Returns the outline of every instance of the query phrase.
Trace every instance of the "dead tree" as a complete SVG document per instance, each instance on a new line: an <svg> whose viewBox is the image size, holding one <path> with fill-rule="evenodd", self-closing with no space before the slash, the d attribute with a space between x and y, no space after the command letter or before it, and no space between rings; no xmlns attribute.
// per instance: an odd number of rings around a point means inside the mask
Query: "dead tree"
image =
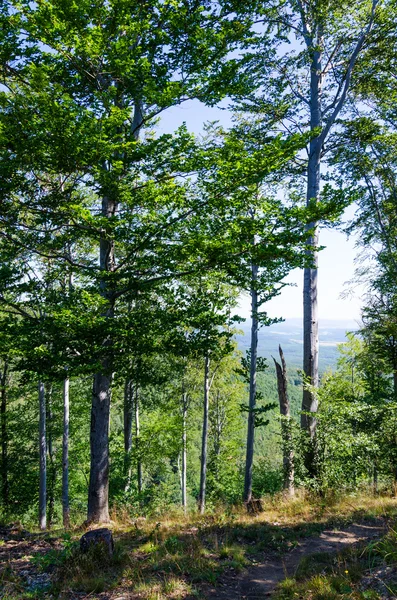
<svg viewBox="0 0 397 600"><path fill-rule="evenodd" d="M284 489L290 496L294 495L294 456L292 436L291 425L290 406L288 394L287 369L286 364L281 346L279 346L279 352L281 364L273 357L276 369L281 422L282 447L283 451L283 462L284 480L283 485Z"/></svg>

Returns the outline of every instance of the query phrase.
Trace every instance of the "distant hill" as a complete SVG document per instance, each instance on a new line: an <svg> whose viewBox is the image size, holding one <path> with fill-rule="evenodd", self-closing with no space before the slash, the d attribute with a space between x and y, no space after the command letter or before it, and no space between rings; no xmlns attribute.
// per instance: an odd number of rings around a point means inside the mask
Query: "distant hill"
<svg viewBox="0 0 397 600"><path fill-rule="evenodd" d="M286 321L262 328L259 333L258 354L268 359L278 355L278 345L282 346L288 366L294 368L301 368L303 355L303 328L301 319L287 319ZM337 359L337 345L346 341L346 332L358 330L357 322L350 320L321 320L319 326L319 340L320 344L319 361L320 372L335 367ZM244 332L236 337L239 349L245 351L250 347L250 323L248 319L238 327Z"/></svg>

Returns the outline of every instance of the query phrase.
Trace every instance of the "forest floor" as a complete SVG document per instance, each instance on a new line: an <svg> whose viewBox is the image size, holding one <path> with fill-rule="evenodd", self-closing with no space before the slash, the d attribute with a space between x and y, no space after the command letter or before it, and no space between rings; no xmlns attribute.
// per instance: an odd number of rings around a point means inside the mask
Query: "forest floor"
<svg viewBox="0 0 397 600"><path fill-rule="evenodd" d="M279 497L265 501L264 512L250 517L240 508L227 511L216 511L203 517L177 515L153 519L130 519L125 515L116 515L112 527L115 540L115 550L112 560L98 548L83 556L78 550L78 540L84 530L76 529L70 532L54 531L48 533L29 532L16 525L0 528L0 599L5 600L139 600L182 600L205 599L256 600L270 596L283 600L296 599L325 600L363 600L397 598L397 534L393 525L397 520L397 500L389 497L371 497L363 495L330 501L300 497L287 501Z"/></svg>

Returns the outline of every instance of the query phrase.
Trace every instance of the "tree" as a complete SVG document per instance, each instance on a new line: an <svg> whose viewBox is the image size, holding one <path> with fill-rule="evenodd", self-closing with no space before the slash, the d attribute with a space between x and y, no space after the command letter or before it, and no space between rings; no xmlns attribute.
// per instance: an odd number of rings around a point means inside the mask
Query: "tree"
<svg viewBox="0 0 397 600"><path fill-rule="evenodd" d="M88 521L105 521L109 520L108 505L109 458L108 444L112 375L115 368L114 357L117 304L140 286L149 286L186 268L185 240L181 234L181 220L193 210L182 199L186 192L175 177L185 170L191 140L185 131L178 136L147 137L141 144L137 139L138 133L166 108L178 104L187 98L198 97L208 103L214 103L225 94L229 83L236 84L236 60L224 60L238 44L245 29L242 20L211 4L188 0L177 4L153 3L149 6L133 2L127 7L121 1L111 5L84 3L72 8L59 1L36 4L8 2L4 10L10 34L3 49L7 92L3 93L5 153L14 157L7 169L7 184L18 171L18 181L6 186L8 201L12 192L19 195L19 203L11 207L5 236L13 245L19 246L18 227L26 227L32 234L23 243L32 251L49 257L58 263L69 263L82 279L90 280L91 306L96 305L96 330L94 348L85 348L84 361L93 363L93 352L98 372L94 375L90 441L92 456L88 500ZM72 259L63 251L65 238L95 242L99 249L99 268L91 251ZM28 124L21 139L19 125L21 116ZM158 257L153 263L153 243Z"/></svg>
<svg viewBox="0 0 397 600"><path fill-rule="evenodd" d="M257 46L250 58L247 68L255 71L257 84L245 106L252 111L271 109L283 116L284 127L289 131L310 131L310 140L307 147L307 158L299 157L297 175L300 180L303 171L307 205L318 202L322 196L321 183L321 168L327 150L326 143L348 100L353 76L358 58L365 45L369 43L377 11L378 1L350 3L348 12L344 1L331 3L320 0L308 3L295 0L284 2L269 0L258 4L257 14L265 32L256 34ZM304 375L311 384L303 393L301 424L313 440L315 434L317 402L315 392L318 382L317 258L319 246L318 222L314 220L306 225L308 234L307 249L308 263L304 275ZM292 50L286 51L287 44Z"/></svg>

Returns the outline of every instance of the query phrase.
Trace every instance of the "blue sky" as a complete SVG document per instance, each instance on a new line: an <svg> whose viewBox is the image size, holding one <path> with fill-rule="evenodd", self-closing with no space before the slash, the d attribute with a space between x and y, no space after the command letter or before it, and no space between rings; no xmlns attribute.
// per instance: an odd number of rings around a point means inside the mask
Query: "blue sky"
<svg viewBox="0 0 397 600"><path fill-rule="evenodd" d="M363 293L363 288L359 286L347 286L346 282L350 281L354 274L354 260L357 253L354 236L348 239L344 233L335 229L321 231L320 244L326 247L319 255L319 319L349 319L358 320L360 316L361 297ZM188 101L178 107L173 108L164 113L158 129L162 132L172 132L185 121L189 130L197 134L201 132L204 121L218 120L225 126L230 125L230 113L226 110L206 107L197 101ZM267 308L270 316L288 318L302 318L302 306L303 272L295 269L286 280L296 286L285 288L279 296L268 303ZM249 317L249 298L242 296L240 302L241 316ZM348 207L344 218L349 219L354 215L354 207ZM347 298L341 298L341 294L349 288L351 292Z"/></svg>

